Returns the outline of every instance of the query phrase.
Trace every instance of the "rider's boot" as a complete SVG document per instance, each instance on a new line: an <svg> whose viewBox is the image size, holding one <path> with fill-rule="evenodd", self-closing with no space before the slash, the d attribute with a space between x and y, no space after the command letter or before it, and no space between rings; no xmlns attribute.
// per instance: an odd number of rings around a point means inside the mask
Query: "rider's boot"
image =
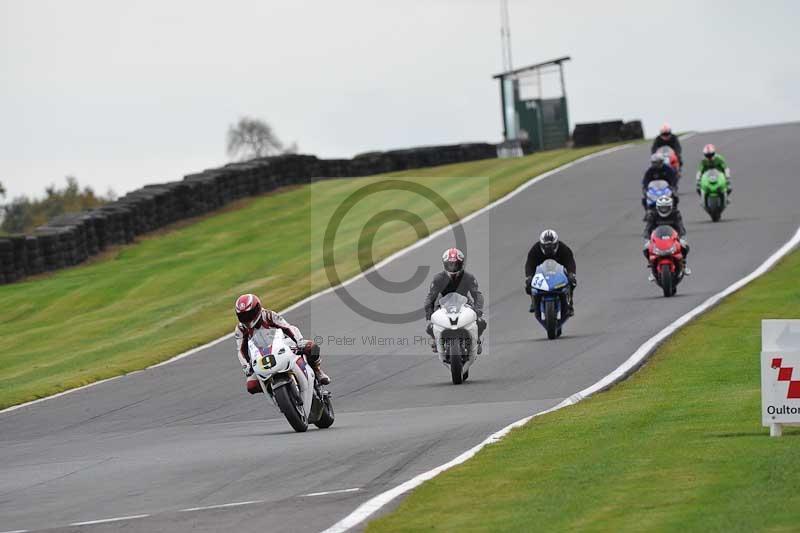
<svg viewBox="0 0 800 533"><path fill-rule="evenodd" d="M480 339L478 339L477 344L477 353L478 355L482 354L482 340Z"/></svg>
<svg viewBox="0 0 800 533"><path fill-rule="evenodd" d="M318 382L323 385L327 385L331 382L330 378L321 368L320 362L318 361L311 365L311 366L315 373Z"/></svg>
<svg viewBox="0 0 800 533"><path fill-rule="evenodd" d="M251 377L246 380L246 388L249 394L256 394L263 393L263 390L258 380L251 376Z"/></svg>
<svg viewBox="0 0 800 533"><path fill-rule="evenodd" d="M648 281L650 282L654 282L656 279L651 270L648 274Z"/></svg>
<svg viewBox="0 0 800 533"><path fill-rule="evenodd" d="M692 272L687 263L684 261L684 274L685 276L689 276L693 273Z"/></svg>

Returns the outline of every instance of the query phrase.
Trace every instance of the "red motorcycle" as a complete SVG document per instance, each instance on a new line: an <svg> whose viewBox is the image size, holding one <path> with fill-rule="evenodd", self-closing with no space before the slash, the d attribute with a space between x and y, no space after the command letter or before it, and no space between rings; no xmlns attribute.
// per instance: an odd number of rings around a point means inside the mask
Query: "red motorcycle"
<svg viewBox="0 0 800 533"><path fill-rule="evenodd" d="M655 151L664 158L677 174L680 170L679 161L676 152L669 146L661 146Z"/></svg>
<svg viewBox="0 0 800 533"><path fill-rule="evenodd" d="M677 285L684 278L684 261L683 250L678 232L670 226L664 225L657 227L652 231L648 247L648 255L649 265L656 282L662 289L665 297L673 296L676 292Z"/></svg>

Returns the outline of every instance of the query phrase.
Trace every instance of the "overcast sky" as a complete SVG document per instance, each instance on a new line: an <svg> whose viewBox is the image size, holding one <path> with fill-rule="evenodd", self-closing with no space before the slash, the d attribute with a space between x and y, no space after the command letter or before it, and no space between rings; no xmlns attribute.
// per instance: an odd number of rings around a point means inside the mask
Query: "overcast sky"
<svg viewBox="0 0 800 533"><path fill-rule="evenodd" d="M491 75L501 70L499 0L241 1L0 0L0 177L10 194L41 194L45 186L71 174L102 192L111 187L120 194L147 183L180 179L185 174L227 162L225 143L226 128L243 114L267 119L282 139L297 142L302 152L329 157L348 157L363 151L466 141L500 141L502 132L498 87ZM678 130L720 128L800 119L800 48L798 3L790 0L669 1L658 4L640 1L509 1L515 67L571 54L565 70L571 123L615 119L642 119L649 135L666 119Z"/></svg>

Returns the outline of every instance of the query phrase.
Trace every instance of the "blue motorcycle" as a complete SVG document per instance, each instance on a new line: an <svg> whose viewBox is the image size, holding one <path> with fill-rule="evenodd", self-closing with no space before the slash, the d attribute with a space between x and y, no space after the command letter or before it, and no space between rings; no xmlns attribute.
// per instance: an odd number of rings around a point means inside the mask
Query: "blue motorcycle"
<svg viewBox="0 0 800 533"><path fill-rule="evenodd" d="M669 184L666 180L653 180L648 185L645 195L645 212L649 211L655 208L657 199L662 196L669 196L675 198L673 191Z"/></svg>
<svg viewBox="0 0 800 533"><path fill-rule="evenodd" d="M569 317L568 309L571 296L571 290L567 273L565 268L553 259L547 259L539 266L531 280L531 290L537 320L546 329L548 339L554 339L562 335L562 327Z"/></svg>

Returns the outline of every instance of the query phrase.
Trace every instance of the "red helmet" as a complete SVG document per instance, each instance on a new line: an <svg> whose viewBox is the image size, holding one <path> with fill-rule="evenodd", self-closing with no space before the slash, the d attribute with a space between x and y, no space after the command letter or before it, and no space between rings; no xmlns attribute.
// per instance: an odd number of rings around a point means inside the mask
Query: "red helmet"
<svg viewBox="0 0 800 533"><path fill-rule="evenodd" d="M660 129L660 134L661 136L665 136L670 135L672 131L671 126L667 123L663 123Z"/></svg>
<svg viewBox="0 0 800 533"><path fill-rule="evenodd" d="M464 271L465 256L458 248L450 248L445 251L442 256L442 260L445 272L452 278L459 276Z"/></svg>
<svg viewBox="0 0 800 533"><path fill-rule="evenodd" d="M703 153L706 158L711 159L715 156L715 151L716 153L715 146L712 144L706 144L703 149Z"/></svg>
<svg viewBox="0 0 800 533"><path fill-rule="evenodd" d="M237 298L235 305L235 313L240 324L248 328L253 328L258 322L261 317L262 307L261 303L258 297L253 294L245 294Z"/></svg>

